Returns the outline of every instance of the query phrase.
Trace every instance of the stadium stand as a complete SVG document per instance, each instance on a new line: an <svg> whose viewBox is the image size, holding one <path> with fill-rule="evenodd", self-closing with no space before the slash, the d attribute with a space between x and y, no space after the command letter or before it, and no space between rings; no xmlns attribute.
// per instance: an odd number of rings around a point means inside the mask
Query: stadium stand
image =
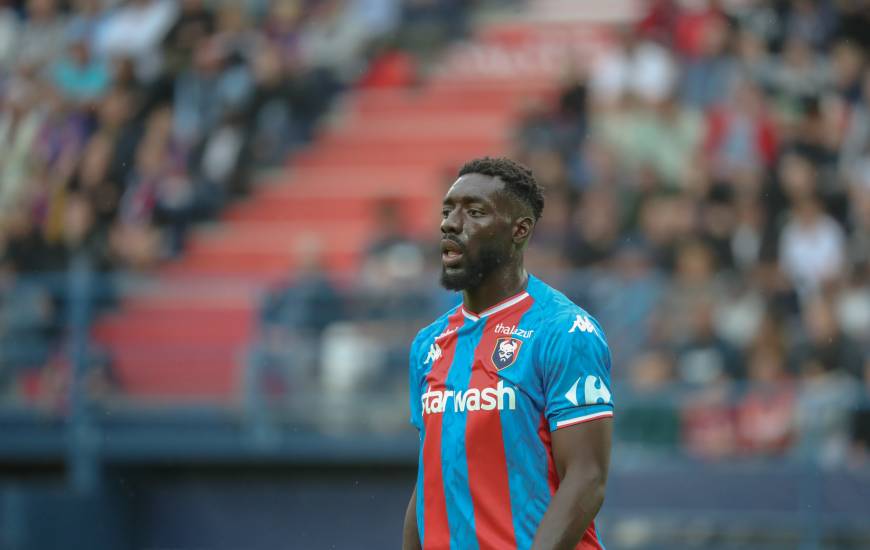
<svg viewBox="0 0 870 550"><path fill-rule="evenodd" d="M432 248L440 198L461 160L489 153L506 153L527 163L547 189L547 204L527 263L600 319L614 351L614 458L601 527L609 548L866 548L870 447L870 64L870 13L862 3L836 0L614 1L245 0L0 1L0 462L64 468L76 490L99 478L125 488L130 471L146 480L115 510L117 535L133 547L272 547L291 538L306 548L353 547L364 537L372 548L391 547L395 528L382 517L401 517L418 443L407 423L406 348L415 331L457 299L437 288ZM51 536L39 523L43 506L75 519L88 510L64 489L50 495L1 485L0 538ZM221 473L201 483L142 473L156 464L163 468L287 469L279 483L267 472L256 482ZM332 498L353 502L346 530L334 528ZM131 536L118 526L133 517L145 526ZM136 41L122 40L139 19L144 29ZM92 529L94 548L115 548Z"/></svg>

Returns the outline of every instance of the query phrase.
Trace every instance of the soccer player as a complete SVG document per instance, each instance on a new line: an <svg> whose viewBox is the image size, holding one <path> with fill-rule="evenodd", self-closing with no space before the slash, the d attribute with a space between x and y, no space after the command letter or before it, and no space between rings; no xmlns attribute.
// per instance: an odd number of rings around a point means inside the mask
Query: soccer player
<svg viewBox="0 0 870 550"><path fill-rule="evenodd" d="M523 254L545 204L542 193L529 169L506 158L482 158L465 163L443 201L441 228L442 286L462 292L463 302L417 334L410 348L410 397L412 424L419 430L421 443L417 481L404 521L403 548L431 550L509 550L602 549L593 521L603 501L609 461L611 433L610 354L601 326L585 311L524 269Z"/></svg>

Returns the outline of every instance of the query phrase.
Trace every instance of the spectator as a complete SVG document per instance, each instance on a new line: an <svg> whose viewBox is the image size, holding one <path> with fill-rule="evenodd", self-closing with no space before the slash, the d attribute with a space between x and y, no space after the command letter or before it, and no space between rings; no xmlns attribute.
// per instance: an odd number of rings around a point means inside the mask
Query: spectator
<svg viewBox="0 0 870 550"><path fill-rule="evenodd" d="M736 79L733 84L726 102L713 109L709 115L705 147L715 176L728 181L736 175L746 172L757 172L771 166L775 159L777 148L777 139L774 125L767 111L766 101L761 91L756 84L744 79Z"/></svg>
<svg viewBox="0 0 870 550"><path fill-rule="evenodd" d="M16 391L17 380L25 369L33 369L42 365L51 350L50 346L54 319L54 306L50 294L38 285L30 281L23 281L17 275L13 262L5 258L0 265L0 351L0 395L5 391Z"/></svg>
<svg viewBox="0 0 870 550"><path fill-rule="evenodd" d="M408 235L402 220L402 213L399 203L386 198L377 207L377 219L373 238L367 249L364 262L362 279L366 285L372 289L387 289L397 282L415 277L422 268L423 260L422 251L419 244Z"/></svg>
<svg viewBox="0 0 870 550"><path fill-rule="evenodd" d="M855 103L853 107L846 111L846 124L839 157L839 166L841 175L851 181L861 180L866 182L867 163L870 158L870 70L866 70L863 77L861 101Z"/></svg>
<svg viewBox="0 0 870 550"><path fill-rule="evenodd" d="M6 68L12 65L15 54L15 46L17 37L19 30L19 20L17 15L11 6L11 0L0 0L0 78L5 77Z"/></svg>
<svg viewBox="0 0 870 550"><path fill-rule="evenodd" d="M253 350L245 383L251 407L260 399L274 405L286 401L289 396L296 397L314 386L320 377L321 343L325 329L347 315L344 300L325 271L322 246L315 238L305 237L298 242L298 266L295 274L269 291L264 298L260 311L260 337Z"/></svg>
<svg viewBox="0 0 870 550"><path fill-rule="evenodd" d="M181 4L180 13L166 34L163 44L168 52L170 57L167 61L174 71L180 70L191 63L194 51L197 45L214 33L216 25L215 14L205 6L204 0L184 0Z"/></svg>
<svg viewBox="0 0 870 550"><path fill-rule="evenodd" d="M28 0L26 4L26 16L17 38L15 47L18 64L41 69L54 59L63 51L66 25L65 17L59 12L56 0Z"/></svg>
<svg viewBox="0 0 870 550"><path fill-rule="evenodd" d="M599 187L586 189L581 198L581 203L571 219L566 241L565 257L575 267L588 267L608 261L619 246L620 226L620 214L615 196L612 190Z"/></svg>
<svg viewBox="0 0 870 550"><path fill-rule="evenodd" d="M95 49L99 54L110 58L119 56L133 58L136 63L136 74L142 81L149 82L156 78L162 67L162 61L159 46L178 15L178 4L170 0L127 0L122 6L108 16L98 28L98 32L95 38Z"/></svg>
<svg viewBox="0 0 870 550"><path fill-rule="evenodd" d="M85 35L75 35L70 37L68 44L68 55L62 57L54 63L51 69L54 84L61 93L72 100L86 102L94 101L103 95L109 84L109 69L103 61L93 58Z"/></svg>
<svg viewBox="0 0 870 550"><path fill-rule="evenodd" d="M670 95L675 85L676 69L674 62L669 52L658 44L648 41L639 41L629 29L621 29L619 47L605 54L593 65L590 82L594 100L600 105L607 106L621 105L622 101L630 97L637 98L646 103L654 103L663 99Z"/></svg>
<svg viewBox="0 0 870 550"><path fill-rule="evenodd" d="M827 468L843 465L850 447L851 430L849 409L856 403L861 390L851 380L840 371L833 370L825 366L825 358L810 355L803 358L799 371L801 376L797 399L796 422L798 438L795 450L799 457L816 461Z"/></svg>
<svg viewBox="0 0 870 550"><path fill-rule="evenodd" d="M607 327L610 340L622 342L613 351L615 362L620 365L630 365L635 357L643 353L646 349L661 343L656 341L654 311L659 311L668 280L663 273L655 267L650 251L641 243L626 239L615 251L611 262L600 264L589 272L589 277L572 276L567 278L561 288L578 303L588 304L589 308L603 325ZM618 369L613 376L620 376Z"/></svg>
<svg viewBox="0 0 870 550"><path fill-rule="evenodd" d="M209 38L198 45L195 51L192 68L180 74L175 83L175 135L185 147L192 147L203 139L211 131L215 129L221 120L221 115L229 109L241 107L250 95L252 83L246 67L234 64L227 57L222 45L214 38Z"/></svg>
<svg viewBox="0 0 870 550"><path fill-rule="evenodd" d="M34 158L34 150L41 127L46 115L45 109L38 103L41 91L37 84L25 77L19 77L12 82L6 95L4 108L0 114L0 215L4 215L21 206L20 201L33 173L35 165Z"/></svg>
<svg viewBox="0 0 870 550"><path fill-rule="evenodd" d="M857 42L841 39L830 49L830 61L832 73L832 82L835 93L850 105L859 99L861 95L861 88L862 70L864 63L864 52L858 47Z"/></svg>
<svg viewBox="0 0 870 550"><path fill-rule="evenodd" d="M419 282L425 261L421 244L409 235L402 220L401 204L387 198L378 205L376 225L372 239L367 249L360 276L361 297L357 314L362 319L388 326L417 316L420 311L428 311L431 306L431 290ZM403 323L406 331L407 323Z"/></svg>
<svg viewBox="0 0 870 550"><path fill-rule="evenodd" d="M816 54L811 44L796 37L791 37L786 41L781 57L781 62L771 67L773 73L767 77L767 82L780 101L797 108L801 101L805 99L818 97L829 82L829 77L822 61Z"/></svg>
<svg viewBox="0 0 870 550"><path fill-rule="evenodd" d="M822 369L823 374L829 372L859 380L862 376L862 350L849 336L844 333L839 325L833 305L823 296L816 296L805 307L803 317L803 332L801 341L795 348L792 361L800 369Z"/></svg>
<svg viewBox="0 0 870 550"><path fill-rule="evenodd" d="M783 229L780 239L780 263L783 270L798 290L805 295L818 291L824 284L834 280L842 275L845 262L845 237L842 229L836 221L824 212L818 199L809 197L797 199L792 207L789 220Z"/></svg>
<svg viewBox="0 0 870 550"><path fill-rule="evenodd" d="M787 373L782 352L776 345L762 344L753 350L748 362L748 389L737 404L737 430L742 452L754 455L780 455L786 452L791 444L794 436L795 421L794 417L796 393L794 386Z"/></svg>
<svg viewBox="0 0 870 550"><path fill-rule="evenodd" d="M857 266L864 266L865 273L870 265L870 172L867 178L855 183L851 187L849 196L850 212L850 219L852 230L850 238L849 255Z"/></svg>
<svg viewBox="0 0 870 550"><path fill-rule="evenodd" d="M703 242L696 240L689 240L680 244L676 252L675 269L665 300L664 309L669 312L667 319L663 318L661 322L665 323L665 332L668 341L682 343L681 339L690 338L691 329L695 322L693 318L697 305L707 302L710 297L721 296L723 288L722 278L717 278L715 267L715 260L709 247Z"/></svg>
<svg viewBox="0 0 870 550"><path fill-rule="evenodd" d="M790 10L785 25L786 33L806 42L816 48L825 45L831 33L834 21L832 12L826 4L809 0L796 0Z"/></svg>
<svg viewBox="0 0 870 550"><path fill-rule="evenodd" d="M686 62L681 87L681 98L689 106L704 110L720 104L726 99L726 95L733 85L737 77L737 64L731 53L731 32L728 21L724 17L712 14L699 23L698 45L691 49L698 49L694 56L690 54Z"/></svg>
<svg viewBox="0 0 870 550"><path fill-rule="evenodd" d="M262 44L255 52L253 71L254 87L248 117L252 122L252 153L257 161L267 165L277 164L295 146L303 142L309 131L308 121L302 114L305 110L304 100L300 98L302 84L298 76L286 71L282 62L280 49L270 44Z"/></svg>
<svg viewBox="0 0 870 550"><path fill-rule="evenodd" d="M688 453L707 460L719 460L734 456L737 452L739 444L736 417L729 386L724 379L718 379L696 391L684 406L682 411L682 439Z"/></svg>
<svg viewBox="0 0 870 550"><path fill-rule="evenodd" d="M667 353L651 349L637 357L630 363L629 372L630 389L624 393L632 397L625 399L621 421L616 427L616 434L621 444L637 445L636 451L628 454L633 455L641 453L645 450L670 451L677 447L680 436L680 421L676 408L669 402L674 396L668 390L672 388L674 380L673 374L674 368L671 358Z"/></svg>
<svg viewBox="0 0 870 550"><path fill-rule="evenodd" d="M364 25L359 24L349 2L338 0L324 0L316 4L299 36L299 51L302 63L312 68L323 86L330 87L350 84L361 72L361 61L362 49L368 41L370 30Z"/></svg>
<svg viewBox="0 0 870 550"><path fill-rule="evenodd" d="M677 370L680 380L688 384L701 387L714 385L715 381L724 378L735 379L744 377L741 367L742 361L738 351L718 334L714 321L713 305L708 302L698 301L690 312L690 327L688 332L681 340L677 340Z"/></svg>
<svg viewBox="0 0 870 550"><path fill-rule="evenodd" d="M345 316L345 310L341 296L326 272L322 247L317 241L309 237L300 241L299 250L298 268L295 275L269 292L265 299L261 313L262 322L266 324L271 332L279 331L284 337L289 330L303 339L309 337L318 338L327 326Z"/></svg>

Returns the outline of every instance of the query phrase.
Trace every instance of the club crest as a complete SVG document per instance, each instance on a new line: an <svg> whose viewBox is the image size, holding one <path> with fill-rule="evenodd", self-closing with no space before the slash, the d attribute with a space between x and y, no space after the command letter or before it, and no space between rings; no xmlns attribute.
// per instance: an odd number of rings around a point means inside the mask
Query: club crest
<svg viewBox="0 0 870 550"><path fill-rule="evenodd" d="M491 356L491 361L496 370L501 370L510 366L514 363L518 355L523 342L515 338L506 337L497 339L496 344Z"/></svg>

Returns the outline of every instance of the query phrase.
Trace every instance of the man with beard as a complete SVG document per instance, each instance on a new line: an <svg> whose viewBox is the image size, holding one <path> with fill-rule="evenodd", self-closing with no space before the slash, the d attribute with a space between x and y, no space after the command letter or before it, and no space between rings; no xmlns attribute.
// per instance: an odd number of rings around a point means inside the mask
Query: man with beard
<svg viewBox="0 0 870 550"><path fill-rule="evenodd" d="M600 326L582 309L524 269L523 254L544 205L543 195L529 168L505 158L481 158L466 163L443 200L441 228L442 286L462 292L463 302L417 334L410 351L410 397L412 424L419 430L421 443L417 484L405 515L403 549L447 550L454 549L507 550L602 549L593 521L602 503L609 462L613 407L610 391L610 353Z"/></svg>

